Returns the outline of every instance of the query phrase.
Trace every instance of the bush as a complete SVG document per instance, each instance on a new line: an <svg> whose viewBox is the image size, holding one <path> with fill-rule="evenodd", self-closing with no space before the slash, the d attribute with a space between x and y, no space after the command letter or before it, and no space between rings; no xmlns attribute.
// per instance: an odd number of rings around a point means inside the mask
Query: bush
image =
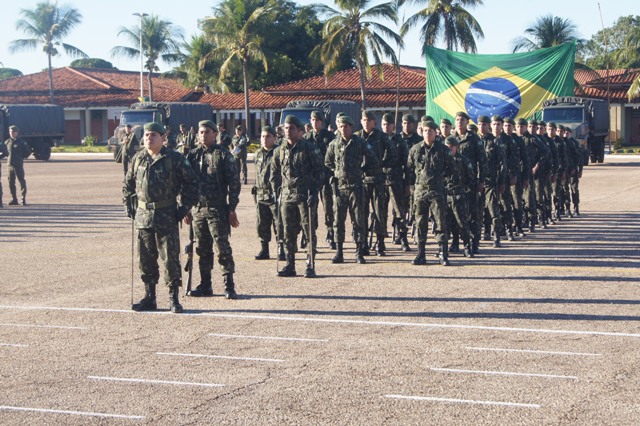
<svg viewBox="0 0 640 426"><path fill-rule="evenodd" d="M613 149L618 150L622 149L623 144L623 140L622 138L618 138L614 143Z"/></svg>
<svg viewBox="0 0 640 426"><path fill-rule="evenodd" d="M88 136L86 136L82 141L82 145L84 146L91 147L95 145L96 139L94 136L90 135Z"/></svg>

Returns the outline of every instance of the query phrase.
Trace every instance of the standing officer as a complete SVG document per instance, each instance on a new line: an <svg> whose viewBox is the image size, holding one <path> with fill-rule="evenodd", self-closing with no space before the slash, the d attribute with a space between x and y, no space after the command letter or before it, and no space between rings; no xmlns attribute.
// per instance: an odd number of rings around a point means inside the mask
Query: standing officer
<svg viewBox="0 0 640 426"><path fill-rule="evenodd" d="M278 185L278 179L281 179L280 212L284 234L286 263L283 269L278 272L278 276L285 277L291 277L296 276L295 263L295 255L297 251L297 237L301 227L308 243L306 248L308 255L313 256L317 245L316 234L315 215L308 212L317 208L318 194L322 186L324 171L320 150L313 143L302 138L300 134L303 124L298 118L289 114L285 119L284 129L285 143L279 147L277 155L273 155L271 170L271 187L275 189ZM312 263L308 260L304 278L315 278L316 274Z"/></svg>
<svg viewBox="0 0 640 426"><path fill-rule="evenodd" d="M145 287L145 297L131 307L135 311L148 311L157 309L156 298L156 286L159 280L158 255L163 263L165 281L169 288L171 312L178 313L183 310L178 298L181 284L180 247L178 224L188 213L190 208L198 199L197 178L192 168L184 157L163 145L164 126L156 122L144 124L144 143L145 149L137 153L132 160L132 166L128 171L124 181L123 198L127 215L135 221L135 226L138 231L138 246L139 268Z"/></svg>
<svg viewBox="0 0 640 426"><path fill-rule="evenodd" d="M217 123L218 135L216 140L216 144L228 150L231 145L231 138L226 132L223 124L219 123L218 125Z"/></svg>
<svg viewBox="0 0 640 426"><path fill-rule="evenodd" d="M1 160L6 157L7 157L8 153L7 147L4 143L0 143L0 160ZM4 207L3 206L2 193L1 172L1 162L0 165L0 208Z"/></svg>
<svg viewBox="0 0 640 426"><path fill-rule="evenodd" d="M278 244L279 250L284 256L284 250L282 239L281 221L278 220L277 201L277 195L280 189L280 177L276 175L276 186L272 189L271 182L271 168L273 155L277 155L279 147L275 145L276 135L276 131L270 126L263 126L261 132L261 148L255 153L256 184L252 189L256 206L256 222L258 238L261 244L261 249L255 257L256 260L264 260L270 258L269 249L269 243L271 240L271 228L274 228Z"/></svg>
<svg viewBox="0 0 640 426"><path fill-rule="evenodd" d="M124 170L124 174L126 175L132 158L139 143L134 131L133 133L131 124L125 124L125 131L122 135L121 139L122 161L123 166Z"/></svg>
<svg viewBox="0 0 640 426"><path fill-rule="evenodd" d="M16 177L19 182L21 189L21 205L26 207L26 197L27 189L24 168L24 159L28 158L31 153L29 145L22 139L18 138L19 134L18 126L12 125L9 129L10 138L5 141L5 145L7 149L7 163L9 167L9 173L8 177L9 187L12 197L12 201L7 204L12 205L18 205L18 200L16 190Z"/></svg>
<svg viewBox="0 0 640 426"><path fill-rule="evenodd" d="M235 134L231 142L231 149L233 154L237 160L238 173L242 172L243 182L245 184L247 184L247 151L248 141L246 136L241 125L237 125L235 130Z"/></svg>
<svg viewBox="0 0 640 426"><path fill-rule="evenodd" d="M235 209L239 202L240 184L235 161L229 151L215 143L216 139L217 127L211 120L199 121L199 146L190 152L187 157L198 177L200 195L191 212L184 220L187 225L193 222L194 235L198 242L196 252L199 256L199 266L201 283L187 295L197 297L213 295L211 274L214 253L217 253L217 259L223 279L225 296L228 300L237 298L233 276L236 269L229 240L231 227L237 228L239 223Z"/></svg>
<svg viewBox="0 0 640 426"><path fill-rule="evenodd" d="M516 177L515 185L511 186L511 195L513 204L514 218L516 230L518 236L525 236L522 226L523 224L524 211L523 198L525 188L529 188L530 178L530 170L531 168L527 148L524 140L520 134L514 132L516 122L511 118L506 118L504 124L505 133L510 137L516 145L519 158L516 159L517 165L514 169ZM526 123L522 129L526 131Z"/></svg>
<svg viewBox="0 0 640 426"><path fill-rule="evenodd" d="M473 236L468 226L469 218L466 191L475 179L470 161L458 152L459 142L455 136L451 135L445 138L445 143L451 151L453 158L453 166L451 175L446 177L447 208L447 225L457 225L458 233L464 243L464 257L474 257L471 245L471 241Z"/></svg>
<svg viewBox="0 0 640 426"><path fill-rule="evenodd" d="M574 172L570 174L569 185L569 189L568 194L570 190L571 200L568 195L565 202L568 216L572 216L574 214L579 217L579 181L582 176L583 166L583 156L581 147L579 142L572 137L572 130L567 126L565 129L565 137L568 149L568 152L572 153L574 160ZM571 214L571 201L573 201L574 210L572 215Z"/></svg>
<svg viewBox="0 0 640 426"><path fill-rule="evenodd" d="M538 122L538 128L537 132L538 138L542 143L544 143L547 149L550 153L550 166L544 186L545 221L541 228L546 228L547 221L555 224L552 214L552 203L553 197L552 182L555 182L559 168L559 161L557 148L555 144L547 134L547 124L542 120Z"/></svg>
<svg viewBox="0 0 640 426"><path fill-rule="evenodd" d="M172 130L169 124L165 125L164 145L173 150L175 150L177 146L176 139L176 138L172 131Z"/></svg>
<svg viewBox="0 0 640 426"><path fill-rule="evenodd" d="M183 155L187 155L195 146L195 140L194 135L187 131L185 124L179 124L179 133L176 138L177 148L178 152L182 153Z"/></svg>
<svg viewBox="0 0 640 426"><path fill-rule="evenodd" d="M448 255L446 220L447 205L445 187L445 179L451 176L454 165L452 153L436 136L438 125L432 121L424 120L422 124L424 142L413 146L409 151L408 166L411 182L415 184L414 193L414 205L418 244L418 254L411 263L415 265L426 265L425 251L429 216L433 217L435 238L439 246L439 252L440 263L444 266L449 266Z"/></svg>
<svg viewBox="0 0 640 426"><path fill-rule="evenodd" d="M506 161L503 149L489 130L491 120L486 116L478 116L479 126L479 133L484 145L485 150L487 157L487 171L485 179L484 200L484 206L487 216L486 221L491 223L493 230L494 244L494 248L498 248L502 245L500 241L503 228L502 219L499 206L499 195L505 188L505 173L504 166ZM501 121L499 126L501 130Z"/></svg>
<svg viewBox="0 0 640 426"><path fill-rule="evenodd" d="M529 122L523 118L519 118L516 122L516 135L523 141L525 150L527 154L527 161L529 165L528 173L523 174L528 178L528 184L523 185L523 222L528 223L529 232L534 232L538 213L542 215L541 205L538 204L538 197L544 196L539 193L540 189L539 183L536 183L544 173L545 163L545 159L544 152L536 137L531 131L534 133L538 123L534 119Z"/></svg>
<svg viewBox="0 0 640 426"><path fill-rule="evenodd" d="M340 136L332 141L329 146L325 158L325 166L333 172L332 183L334 198L334 231L336 239L337 251L331 263L344 263L343 246L345 235L345 226L347 211L350 212L356 245L356 262L362 264L366 263L364 257L366 242L366 223L363 173L369 172L379 168L378 160L375 154L364 140L353 133L354 121L349 117L343 114L338 120L338 129Z"/></svg>
<svg viewBox="0 0 640 426"><path fill-rule="evenodd" d="M376 254L384 257L386 249L384 241L387 234L387 224L388 216L387 212L388 202L386 196L383 168L389 168L396 162L397 154L395 148L387 137L376 127L377 123L377 119L375 115L372 111L363 111L361 118L362 129L354 133L365 140L378 159L378 168L366 170L364 175L365 189L365 219L369 219L369 209L371 205L375 220L375 226L373 230L377 236L376 247ZM365 225L368 230L370 226Z"/></svg>
<svg viewBox="0 0 640 426"><path fill-rule="evenodd" d="M506 229L507 236L510 241L514 241L513 224L513 202L511 192L511 187L515 186L520 170L520 155L518 146L509 135L504 132L504 118L498 114L491 117L491 123L492 133L496 142L501 147L503 155L502 162L503 178L500 187L500 191L498 195L499 203L502 209L501 214L503 225Z"/></svg>
<svg viewBox="0 0 640 426"><path fill-rule="evenodd" d="M555 145L558 157L558 170L556 175L556 179L552 182L553 197L555 212L554 212L556 220L560 221L564 210L564 193L563 182L566 178L567 168L567 154L565 142L557 133L557 125L553 122L547 123L547 132L551 140Z"/></svg>

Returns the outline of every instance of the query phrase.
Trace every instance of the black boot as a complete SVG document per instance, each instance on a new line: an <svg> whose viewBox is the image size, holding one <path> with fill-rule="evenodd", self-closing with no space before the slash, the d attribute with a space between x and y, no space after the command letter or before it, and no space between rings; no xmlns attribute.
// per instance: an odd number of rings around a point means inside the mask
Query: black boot
<svg viewBox="0 0 640 426"><path fill-rule="evenodd" d="M211 281L206 282L201 282L196 288L196 289L190 291L185 295L192 297L209 297L213 296Z"/></svg>
<svg viewBox="0 0 640 426"><path fill-rule="evenodd" d="M479 254L479 241L475 238L474 238L471 245L472 249L471 253L474 255Z"/></svg>
<svg viewBox="0 0 640 426"><path fill-rule="evenodd" d="M340 263L344 263L343 247L343 243L337 243L337 248L335 256L332 258L331 262L335 264Z"/></svg>
<svg viewBox="0 0 640 426"><path fill-rule="evenodd" d="M326 239L330 249L332 250L336 250L336 244L335 242L333 229L329 228L327 232L327 239Z"/></svg>
<svg viewBox="0 0 640 426"><path fill-rule="evenodd" d="M376 255L379 256L384 256L387 254L385 253L386 247L384 241L384 237L378 237L378 240L376 244Z"/></svg>
<svg viewBox="0 0 640 426"><path fill-rule="evenodd" d="M18 204L18 199L14 196L12 200L12 201L9 202L8 205L18 205L19 203Z"/></svg>
<svg viewBox="0 0 640 426"><path fill-rule="evenodd" d="M238 296L235 290L233 275L232 273L228 273L228 274L223 275L223 281L225 290L225 294L224 294L226 299L232 299L234 300L238 298Z"/></svg>
<svg viewBox="0 0 640 426"><path fill-rule="evenodd" d="M310 259L307 259L305 272L304 273L304 278L316 278L316 276L315 269L311 267L309 260Z"/></svg>
<svg viewBox="0 0 640 426"><path fill-rule="evenodd" d="M509 225L507 231L507 239L510 241L514 241L515 239L512 227L513 226Z"/></svg>
<svg viewBox="0 0 640 426"><path fill-rule="evenodd" d="M364 259L365 248L367 247L367 243L365 242L366 243L361 243L357 246L356 251L356 263L361 264L365 264L366 262L365 257Z"/></svg>
<svg viewBox="0 0 640 426"><path fill-rule="evenodd" d="M448 248L450 252L455 253L459 252L459 237L458 235L454 233L450 247Z"/></svg>
<svg viewBox="0 0 640 426"><path fill-rule="evenodd" d="M448 258L448 248L446 243L440 243L440 256L439 254L440 264L443 266L449 266L450 264Z"/></svg>
<svg viewBox="0 0 640 426"><path fill-rule="evenodd" d="M286 255L284 249L284 243L279 243L278 246L278 260L281 261L285 261L286 259Z"/></svg>
<svg viewBox="0 0 640 426"><path fill-rule="evenodd" d="M174 285L169 288L170 301L170 311L173 313L181 313L183 312L183 308L179 301L179 286L178 285Z"/></svg>
<svg viewBox="0 0 640 426"><path fill-rule="evenodd" d="M414 265L426 265L425 248L426 244L424 243L418 243L418 253L411 263Z"/></svg>
<svg viewBox="0 0 640 426"><path fill-rule="evenodd" d="M474 256L474 255L471 243L467 242L464 242L464 256L466 257L473 258Z"/></svg>
<svg viewBox="0 0 640 426"><path fill-rule="evenodd" d="M149 284L145 283L145 296L137 303L132 304L131 309L135 311L154 311L157 309L156 296L156 284Z"/></svg>
<svg viewBox="0 0 640 426"><path fill-rule="evenodd" d="M493 248L499 248L501 247L500 234L501 233L496 232L494 236Z"/></svg>
<svg viewBox="0 0 640 426"><path fill-rule="evenodd" d="M401 235L401 249L403 252L407 252L411 251L411 250L407 237L407 233L405 232L404 231Z"/></svg>
<svg viewBox="0 0 640 426"><path fill-rule="evenodd" d="M270 243L262 241L264 242L261 242L261 250L255 255L255 259L258 260L263 260L270 259L269 248L269 244Z"/></svg>
<svg viewBox="0 0 640 426"><path fill-rule="evenodd" d="M287 253L286 258L286 263L284 267L279 271L277 275L281 277L295 277L296 275L295 264L295 257L293 254Z"/></svg>
<svg viewBox="0 0 640 426"><path fill-rule="evenodd" d="M580 216L579 208L580 207L576 205L574 210L574 214L577 216Z"/></svg>

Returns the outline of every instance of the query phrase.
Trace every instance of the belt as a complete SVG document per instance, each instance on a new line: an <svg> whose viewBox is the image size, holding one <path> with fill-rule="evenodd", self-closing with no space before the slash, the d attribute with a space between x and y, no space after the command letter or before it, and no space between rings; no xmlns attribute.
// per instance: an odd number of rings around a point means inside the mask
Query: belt
<svg viewBox="0 0 640 426"><path fill-rule="evenodd" d="M170 200L166 200L155 202L139 202L139 207L149 210L162 208L174 206L177 204L175 200L169 199Z"/></svg>

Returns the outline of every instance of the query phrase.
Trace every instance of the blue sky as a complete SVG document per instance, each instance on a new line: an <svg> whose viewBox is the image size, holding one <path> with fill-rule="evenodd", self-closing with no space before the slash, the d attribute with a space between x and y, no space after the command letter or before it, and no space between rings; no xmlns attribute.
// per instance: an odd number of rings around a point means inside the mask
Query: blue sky
<svg viewBox="0 0 640 426"><path fill-rule="evenodd" d="M90 56L110 60L118 69L139 71L139 61L122 58L110 58L109 51L115 45L126 45L127 40L116 35L121 26L137 26L138 18L131 13L138 12L152 13L181 27L186 38L198 33L197 20L211 14L211 9L218 1L192 0L181 2L161 0L112 0L97 2L93 0L58 0L59 5L69 5L79 9L83 17L82 22L64 41L81 49ZM580 37L587 38L602 28L597 0L544 0L528 1L506 0L485 0L484 5L472 11L483 29L486 38L478 41L478 54L511 53L513 39L523 34L524 30L534 24L537 17L548 14L569 18L576 24ZM16 68L27 74L39 71L47 67L46 57L40 50L10 54L8 50L9 41L26 37L15 29L15 23L19 18L20 8L33 9L38 0L3 1L2 24L0 28L0 61L5 67ZM637 2L629 0L600 0L604 25L611 26L618 17L640 13ZM401 53L401 63L409 65L424 66L424 60L420 54L419 32L415 30L404 39L408 47ZM66 66L74 59L62 54L53 60L54 67ZM405 8L405 16L410 16L420 8L412 4ZM301 4L311 4L319 1L297 0ZM172 67L161 63L161 71L167 71ZM376 5L382 1L372 1Z"/></svg>

